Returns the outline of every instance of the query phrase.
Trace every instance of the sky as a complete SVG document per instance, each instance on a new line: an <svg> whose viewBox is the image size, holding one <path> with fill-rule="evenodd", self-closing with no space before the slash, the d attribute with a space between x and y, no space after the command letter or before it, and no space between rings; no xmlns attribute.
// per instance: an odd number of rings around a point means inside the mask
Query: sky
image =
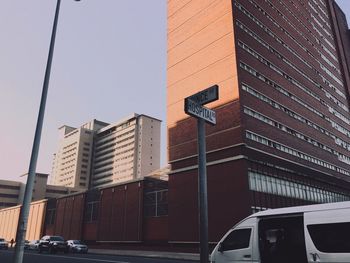
<svg viewBox="0 0 350 263"><path fill-rule="evenodd" d="M166 163L165 139L166 133L166 0L83 0L79 2L71 0L63 0L61 4L52 68L39 156L36 171L44 173L51 173L53 153L57 150L58 128L64 124L77 127L92 119L113 123L133 113L145 114L162 120L162 165ZM20 175L28 172L29 163L45 70L56 2L52 0L0 0L0 124L0 179L21 181Z"/></svg>
<svg viewBox="0 0 350 263"><path fill-rule="evenodd" d="M92 119L113 123L133 113L145 114L162 120L161 166L166 165L166 25L167 0L82 0L78 2L71 0L62 0L61 6L45 116L36 172L51 173L52 157L57 147L59 127L65 124L70 126L77 127ZM28 171L48 51L56 2L52 0L0 0L0 7L0 149L0 179L21 181L25 179L20 176ZM337 0L350 22L350 0Z"/></svg>

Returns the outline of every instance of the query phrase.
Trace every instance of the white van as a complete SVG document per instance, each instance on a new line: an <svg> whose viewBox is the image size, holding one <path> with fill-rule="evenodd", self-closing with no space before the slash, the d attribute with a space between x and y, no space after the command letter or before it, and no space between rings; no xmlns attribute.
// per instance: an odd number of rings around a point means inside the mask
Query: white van
<svg viewBox="0 0 350 263"><path fill-rule="evenodd" d="M248 262L255 263L303 263L320 262L329 263L334 262L339 263L350 262L350 201L344 202L314 205L284 208L267 210L253 214L236 225L225 234L213 251L211 255L211 262L214 263L244 263Z"/></svg>

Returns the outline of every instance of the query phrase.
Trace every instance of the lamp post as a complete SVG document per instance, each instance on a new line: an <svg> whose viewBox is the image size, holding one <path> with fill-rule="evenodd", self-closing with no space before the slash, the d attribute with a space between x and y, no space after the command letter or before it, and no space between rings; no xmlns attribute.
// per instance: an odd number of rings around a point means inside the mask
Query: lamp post
<svg viewBox="0 0 350 263"><path fill-rule="evenodd" d="M40 105L34 138L31 155L28 174L23 201L18 222L16 238L16 243L15 252L13 258L13 263L22 263L23 261L24 246L27 227L28 218L32 196L33 188L35 180L36 172L36 168L38 156L41 137L44 116L47 96L50 76L52 60L53 56L55 41L57 25L61 1L62 0L57 0L54 21L52 31L50 44L48 57L45 74L43 85Z"/></svg>

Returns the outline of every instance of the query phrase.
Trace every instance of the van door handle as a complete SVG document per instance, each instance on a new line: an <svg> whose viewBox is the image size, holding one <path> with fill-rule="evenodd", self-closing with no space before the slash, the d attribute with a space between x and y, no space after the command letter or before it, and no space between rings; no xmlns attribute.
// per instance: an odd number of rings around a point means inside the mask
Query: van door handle
<svg viewBox="0 0 350 263"><path fill-rule="evenodd" d="M243 258L244 258L247 259L245 258L250 259L251 257L251 255L244 255Z"/></svg>
<svg viewBox="0 0 350 263"><path fill-rule="evenodd" d="M318 259L318 254L316 253L310 253L312 257L312 260L315 262L319 262Z"/></svg>

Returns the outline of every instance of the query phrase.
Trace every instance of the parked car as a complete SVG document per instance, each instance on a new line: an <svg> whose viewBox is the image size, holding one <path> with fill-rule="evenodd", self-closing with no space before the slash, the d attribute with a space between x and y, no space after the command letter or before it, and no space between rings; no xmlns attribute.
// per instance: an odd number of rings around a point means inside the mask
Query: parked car
<svg viewBox="0 0 350 263"><path fill-rule="evenodd" d="M24 247L24 249L29 249L29 243L31 243L27 240L25 240Z"/></svg>
<svg viewBox="0 0 350 263"><path fill-rule="evenodd" d="M8 249L8 243L4 238L0 238L0 249Z"/></svg>
<svg viewBox="0 0 350 263"><path fill-rule="evenodd" d="M43 236L39 242L38 247L38 252L41 253L44 251L47 251L52 254L57 252L61 252L68 253L68 249L67 243L62 236Z"/></svg>
<svg viewBox="0 0 350 263"><path fill-rule="evenodd" d="M30 241L29 245L29 249L32 250L37 250L37 248L38 250L39 240L33 240L31 241Z"/></svg>
<svg viewBox="0 0 350 263"><path fill-rule="evenodd" d="M73 252L83 253L87 253L88 251L88 246L83 243L82 241L78 240L68 240L67 243L68 246L70 251Z"/></svg>

